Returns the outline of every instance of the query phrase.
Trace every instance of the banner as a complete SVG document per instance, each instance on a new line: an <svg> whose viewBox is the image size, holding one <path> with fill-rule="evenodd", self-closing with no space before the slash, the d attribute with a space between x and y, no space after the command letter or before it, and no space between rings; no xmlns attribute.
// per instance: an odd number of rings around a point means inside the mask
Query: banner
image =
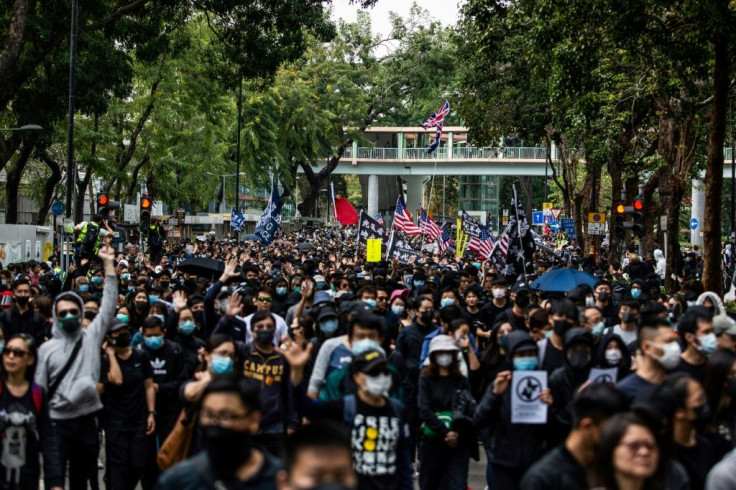
<svg viewBox="0 0 736 490"><path fill-rule="evenodd" d="M461 257L463 256L470 237L471 236L463 232L462 227L462 222L461 218L458 218L456 228L456 256Z"/></svg>
<svg viewBox="0 0 736 490"><path fill-rule="evenodd" d="M463 232L473 237L480 238L482 231L482 224L473 218L463 210L462 213L462 226Z"/></svg>
<svg viewBox="0 0 736 490"><path fill-rule="evenodd" d="M527 270L534 271L532 260L536 247L523 207L519 201L515 186L513 186L512 208L510 213L510 220L499 240L495 243L491 255L491 259L499 274L505 276L508 283L513 284L521 275L525 278Z"/></svg>
<svg viewBox="0 0 736 490"><path fill-rule="evenodd" d="M254 233L267 245L273 241L274 237L280 226L281 220L281 204L276 180L273 179L271 195L269 201L260 218Z"/></svg>
<svg viewBox="0 0 736 490"><path fill-rule="evenodd" d="M245 218L243 214L232 207L231 212L230 227L237 233L242 233L245 223Z"/></svg>
<svg viewBox="0 0 736 490"><path fill-rule="evenodd" d="M396 257L400 262L407 263L413 256L414 260L420 259L420 254L413 249L393 232L392 231L389 241L387 255L387 259L390 260Z"/></svg>
<svg viewBox="0 0 736 490"><path fill-rule="evenodd" d="M359 223L358 234L360 243L365 244L368 239L379 239L384 240L386 233L383 225L376 220L367 215L366 213L361 211Z"/></svg>
<svg viewBox="0 0 736 490"><path fill-rule="evenodd" d="M12 243L0 243L0 262L4 265L11 263L23 262L22 251L22 247L21 242L14 242Z"/></svg>

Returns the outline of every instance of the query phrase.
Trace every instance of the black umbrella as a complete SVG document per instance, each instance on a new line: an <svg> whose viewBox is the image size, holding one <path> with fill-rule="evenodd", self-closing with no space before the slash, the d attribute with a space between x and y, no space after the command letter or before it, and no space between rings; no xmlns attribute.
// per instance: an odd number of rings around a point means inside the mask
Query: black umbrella
<svg viewBox="0 0 736 490"><path fill-rule="evenodd" d="M312 250L316 248L313 244L306 242L302 242L298 244L297 244L296 248L301 251L310 250Z"/></svg>
<svg viewBox="0 0 736 490"><path fill-rule="evenodd" d="M183 260L177 267L177 269L184 273L214 280L215 276L221 275L225 267L224 262L219 260L202 257L197 257Z"/></svg>

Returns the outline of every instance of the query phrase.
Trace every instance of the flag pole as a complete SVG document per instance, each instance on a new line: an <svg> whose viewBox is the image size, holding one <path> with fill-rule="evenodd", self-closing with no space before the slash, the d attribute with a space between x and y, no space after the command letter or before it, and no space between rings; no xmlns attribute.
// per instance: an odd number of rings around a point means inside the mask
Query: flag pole
<svg viewBox="0 0 736 490"><path fill-rule="evenodd" d="M362 221L363 215L363 210L361 207L361 211L359 216L359 220L356 232L356 248L355 252L356 260L360 249L361 236L360 238L360 229Z"/></svg>
<svg viewBox="0 0 736 490"><path fill-rule="evenodd" d="M517 227L517 235L519 240L520 250L522 255L523 271L524 282L526 283L527 281L526 262L524 252L523 242L520 231L520 224L518 211L519 205L518 195L514 183L513 187L515 212Z"/></svg>

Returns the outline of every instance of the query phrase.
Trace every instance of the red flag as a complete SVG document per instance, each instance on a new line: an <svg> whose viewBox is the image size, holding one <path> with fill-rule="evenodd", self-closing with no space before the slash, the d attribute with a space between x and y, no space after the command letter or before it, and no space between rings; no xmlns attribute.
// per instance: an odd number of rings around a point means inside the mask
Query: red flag
<svg viewBox="0 0 736 490"><path fill-rule="evenodd" d="M334 209L335 219L343 225L358 225L358 215L354 207L350 204L348 200L336 195L334 203Z"/></svg>

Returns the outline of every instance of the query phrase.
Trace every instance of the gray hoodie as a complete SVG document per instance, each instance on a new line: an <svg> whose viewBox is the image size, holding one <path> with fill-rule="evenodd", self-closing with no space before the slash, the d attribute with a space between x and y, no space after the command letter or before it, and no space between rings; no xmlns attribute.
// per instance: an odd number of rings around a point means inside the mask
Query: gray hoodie
<svg viewBox="0 0 736 490"><path fill-rule="evenodd" d="M83 300L73 292L63 292L55 299L53 307L53 338L42 344L39 350L35 381L46 390L52 384L67 361L77 340L82 336L82 346L76 358L49 403L50 416L54 420L71 419L92 413L101 409L102 405L97 390L100 368L101 346L114 317L118 294L117 276L107 274L99 313L86 329L80 329L75 332L66 332L60 327L56 312L56 305L59 300L75 301L78 305L83 319L84 311Z"/></svg>

